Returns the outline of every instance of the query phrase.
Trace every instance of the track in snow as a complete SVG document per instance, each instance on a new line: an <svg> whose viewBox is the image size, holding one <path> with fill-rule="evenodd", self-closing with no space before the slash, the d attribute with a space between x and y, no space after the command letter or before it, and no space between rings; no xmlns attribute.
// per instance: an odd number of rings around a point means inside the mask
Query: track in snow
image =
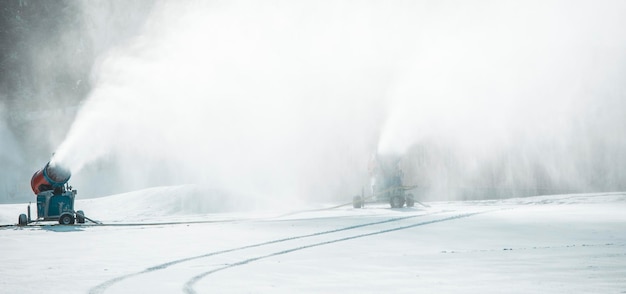
<svg viewBox="0 0 626 294"><path fill-rule="evenodd" d="M307 238L329 234L338 232L351 230L364 227L395 222L407 219L447 212L445 211L436 212L388 219L380 221L367 223L331 230L324 231L310 234L289 237L263 242L245 246L212 252L200 255L176 260L150 267L142 271L114 278L92 288L88 293L103 293L108 288L117 283L130 278L160 270L163 270L174 265L195 260L227 253L258 247L285 242L295 240Z"/></svg>
<svg viewBox="0 0 626 294"><path fill-rule="evenodd" d="M371 226L393 223L410 219L427 216L450 212L453 211L440 211L436 212L387 219L381 221L371 222L325 231L310 234L288 237L254 244L240 247L212 252L200 255L176 260L150 267L142 271L117 277L100 284L90 289L89 293L103 293L112 286L127 279L167 269L172 266L228 253L275 244L284 243L290 241L326 235ZM345 237L336 238L320 242L310 242L309 244L289 247L269 254L238 260L231 263L225 266L195 275L184 284L183 289L186 293L196 293L193 286L200 280L214 273L260 260L297 251L359 238L367 237L436 223L464 218L479 214L495 211L500 209L466 213L402 226L396 226L386 229L379 230L374 232Z"/></svg>
<svg viewBox="0 0 626 294"><path fill-rule="evenodd" d="M228 269L244 265L260 260L290 253L302 250L345 241L366 237L388 233L436 223L455 220L494 211L496 210L490 210L488 211L472 212L434 220L422 222L410 225L397 227L369 233L362 234L341 238L331 240L297 247L279 251L269 254L255 257L239 261L213 270L207 271L193 277L185 283L183 289L185 293L192 294L197 293L194 288L195 284L202 279L212 274Z"/></svg>

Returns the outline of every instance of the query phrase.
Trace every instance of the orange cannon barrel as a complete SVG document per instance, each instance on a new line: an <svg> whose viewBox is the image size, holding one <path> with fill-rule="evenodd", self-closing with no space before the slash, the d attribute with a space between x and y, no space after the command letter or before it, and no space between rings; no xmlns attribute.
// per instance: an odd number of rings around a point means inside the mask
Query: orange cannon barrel
<svg viewBox="0 0 626 294"><path fill-rule="evenodd" d="M34 193L38 194L43 191L50 190L59 187L63 187L64 184L68 182L71 176L71 172L66 168L58 164L52 164L51 165L49 161L44 168L36 172L31 179L31 187Z"/></svg>

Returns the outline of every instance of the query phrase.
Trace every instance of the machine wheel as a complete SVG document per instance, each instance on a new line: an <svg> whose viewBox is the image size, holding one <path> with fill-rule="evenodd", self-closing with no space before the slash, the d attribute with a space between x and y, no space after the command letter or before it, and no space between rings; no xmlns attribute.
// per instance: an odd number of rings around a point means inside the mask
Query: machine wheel
<svg viewBox="0 0 626 294"><path fill-rule="evenodd" d="M18 218L18 225L20 226L24 226L28 224L28 222L27 215L25 214L20 214Z"/></svg>
<svg viewBox="0 0 626 294"><path fill-rule="evenodd" d="M406 197L406 206L409 207L414 207L414 202L415 204L414 197L412 194L408 194Z"/></svg>
<svg viewBox="0 0 626 294"><path fill-rule="evenodd" d="M71 225L75 223L75 219L74 219L73 215L69 214L64 214L60 216L59 220L59 224L64 225Z"/></svg>
<svg viewBox="0 0 626 294"><path fill-rule="evenodd" d="M394 196L390 198L390 202L391 208L402 208L404 205L405 201L403 197L399 196Z"/></svg>
<svg viewBox="0 0 626 294"><path fill-rule="evenodd" d="M353 197L353 207L356 208L362 208L364 205L364 201L360 195L357 195Z"/></svg>
<svg viewBox="0 0 626 294"><path fill-rule="evenodd" d="M84 224L85 222L84 212L82 210L78 210L76 213L76 222L80 224Z"/></svg>

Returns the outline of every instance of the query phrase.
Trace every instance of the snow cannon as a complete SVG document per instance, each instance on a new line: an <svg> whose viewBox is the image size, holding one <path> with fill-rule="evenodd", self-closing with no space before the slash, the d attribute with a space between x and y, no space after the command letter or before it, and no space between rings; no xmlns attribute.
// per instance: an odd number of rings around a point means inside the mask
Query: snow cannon
<svg viewBox="0 0 626 294"><path fill-rule="evenodd" d="M43 169L39 170L35 173L31 179L31 187L34 193L37 194L44 191L57 189L64 186L69 180L71 176L71 172L65 167L59 164L52 164L48 162Z"/></svg>
<svg viewBox="0 0 626 294"><path fill-rule="evenodd" d="M361 194L353 196L353 208L363 208L367 199L373 202L388 202L392 208L402 208L406 203L406 207L413 207L416 202L423 204L415 199L414 195L406 192L417 188L417 186L405 186L402 181L404 175L400 165L402 158L394 155L384 155L374 154L371 159L369 165L369 169L371 184L371 196L367 197L365 195L364 189L362 189Z"/></svg>
<svg viewBox="0 0 626 294"><path fill-rule="evenodd" d="M70 170L62 165L54 162L48 162L43 169L37 171L31 178L31 188L36 195L37 205L37 220L31 220L30 204L27 209L27 214L20 214L18 218L18 225L24 226L32 222L47 221L57 221L62 225L71 225L76 222L80 224L85 223L85 216L83 211L74 211L74 202L77 191L72 189L68 182L71 176Z"/></svg>

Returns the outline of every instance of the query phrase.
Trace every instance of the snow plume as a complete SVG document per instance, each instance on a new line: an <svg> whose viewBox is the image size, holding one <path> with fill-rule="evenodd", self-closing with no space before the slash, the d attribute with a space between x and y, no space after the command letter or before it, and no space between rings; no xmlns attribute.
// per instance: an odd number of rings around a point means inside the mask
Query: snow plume
<svg viewBox="0 0 626 294"><path fill-rule="evenodd" d="M626 73L626 37L621 31L626 22L622 16L626 11L624 3L615 1L481 2L468 2L440 3L433 7L419 38L417 49L390 93L390 115L383 128L379 145L380 153L413 153L407 165L414 170L408 178L416 184L433 188L438 195L473 197L478 193L488 193L508 196L593 190L626 189L626 177L622 176L626 143L622 138L626 128L623 79Z"/></svg>
<svg viewBox="0 0 626 294"><path fill-rule="evenodd" d="M593 186L593 178L579 174L590 169L611 170L610 159L601 159L595 154L612 152L610 158L623 156L611 141L626 130L622 114L624 89L618 83L624 77L624 5L618 1L582 2L556 1L519 2L409 1L275 1L192 1L168 1L157 4L138 38L103 55L94 73L93 89L55 158L72 168L75 183L85 194L100 195L160 185L194 183L222 193L225 197L280 201L304 197L347 199L367 183L367 162L372 152L405 154L406 183L448 189L466 186L500 188L574 187ZM595 116L605 111L612 113L598 121Z"/></svg>
<svg viewBox="0 0 626 294"><path fill-rule="evenodd" d="M265 2L228 3L196 1L167 1L158 5L146 24L142 35L134 41L103 56L94 74L94 89L80 111L64 143L58 149L54 159L72 169L74 185L81 189L83 195L100 195L154 186L192 183L235 199L242 198L241 203L291 200L305 197L346 198L360 190L360 183L367 180L367 159L377 143L374 130L381 124L384 111L382 100L387 90L392 70L388 61L377 60L382 56L391 60L389 49L373 41L398 37L379 32L370 37L377 24L367 24L377 9L370 7L355 11L347 4L323 3L294 4L288 1L269 5Z"/></svg>

